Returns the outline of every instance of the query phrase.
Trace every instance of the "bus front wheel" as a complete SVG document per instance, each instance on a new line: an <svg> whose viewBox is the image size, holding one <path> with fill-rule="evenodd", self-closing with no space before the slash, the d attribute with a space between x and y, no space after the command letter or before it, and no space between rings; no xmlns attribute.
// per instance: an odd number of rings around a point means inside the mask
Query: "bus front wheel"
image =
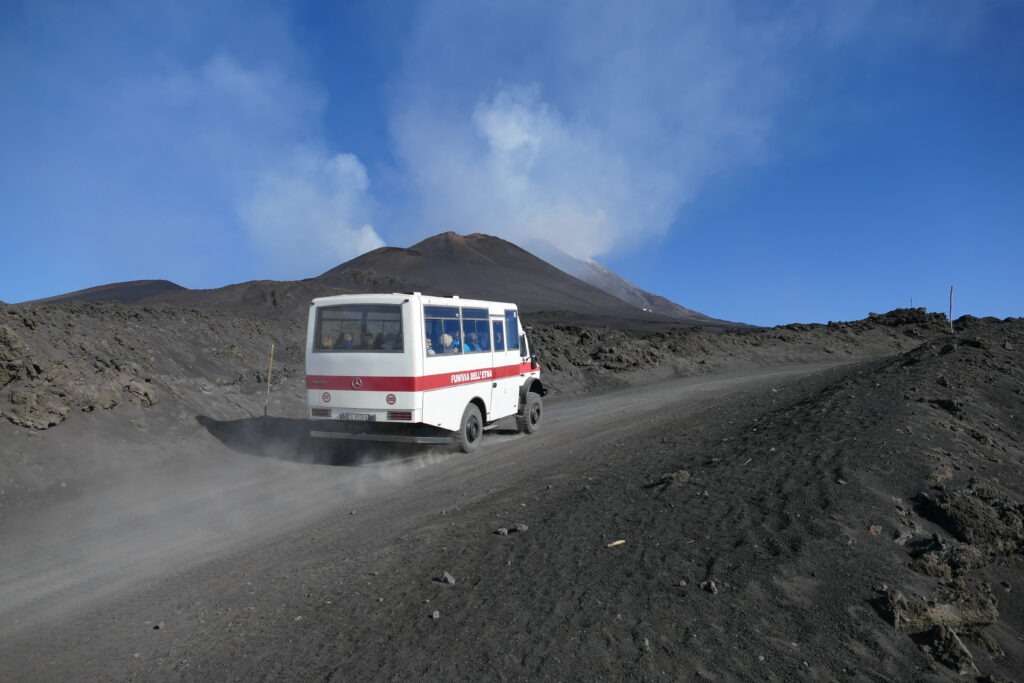
<svg viewBox="0 0 1024 683"><path fill-rule="evenodd" d="M543 412L542 401L541 396L534 392L528 392L523 409L523 414L518 420L519 431L529 434L535 433L539 428Z"/></svg>

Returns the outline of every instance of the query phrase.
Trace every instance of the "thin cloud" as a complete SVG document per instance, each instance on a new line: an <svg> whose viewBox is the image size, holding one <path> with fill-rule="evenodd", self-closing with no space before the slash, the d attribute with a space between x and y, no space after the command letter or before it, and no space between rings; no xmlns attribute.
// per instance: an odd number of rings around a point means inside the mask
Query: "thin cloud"
<svg viewBox="0 0 1024 683"><path fill-rule="evenodd" d="M528 6L521 17L506 7L499 18L484 10L437 3L426 7L408 61L393 126L398 153L418 189L418 208L429 226L442 225L456 230L493 232L521 241L545 239L577 257L592 257L661 235L711 174L758 158L784 87L779 72L780 39L774 24L749 26L727 8L682 6L548 5L533 23ZM521 31L491 32L492 22L503 22ZM488 54L522 57L514 68ZM454 100L440 100L438 94L460 91ZM514 47L529 44L536 60ZM432 78L432 88L421 86L424 78ZM486 34L487 46L477 40Z"/></svg>
<svg viewBox="0 0 1024 683"><path fill-rule="evenodd" d="M205 157L225 182L246 236L266 260L272 275L286 277L304 276L384 244L371 223L374 207L366 168L355 155L330 151L317 133L326 100L318 89L275 68L250 69L228 55L217 55L193 71L176 73L160 80L156 88L174 112L187 114L191 129L181 135L198 143L194 153Z"/></svg>
<svg viewBox="0 0 1024 683"><path fill-rule="evenodd" d="M291 159L265 171L259 178L248 197L242 200L240 212L251 237L264 248L275 255L276 262L285 269L300 272L309 269L311 261L320 261L322 265L332 265L385 244L369 222L372 210L366 169L354 155L344 154L326 157L318 150L297 150Z"/></svg>
<svg viewBox="0 0 1024 683"><path fill-rule="evenodd" d="M925 3L891 10L871 0L835 4L796 3L766 11L740 2L602 3L583 2L494 4L429 2L422 5L393 101L392 127L398 158L415 191L408 212L419 233L443 227L463 232L493 232L517 241L546 240L576 257L589 258L649 242L668 231L711 178L771 159L773 141L786 105L812 72L805 61L823 58L861 38L883 39L890 47L923 40L944 45L966 11Z"/></svg>

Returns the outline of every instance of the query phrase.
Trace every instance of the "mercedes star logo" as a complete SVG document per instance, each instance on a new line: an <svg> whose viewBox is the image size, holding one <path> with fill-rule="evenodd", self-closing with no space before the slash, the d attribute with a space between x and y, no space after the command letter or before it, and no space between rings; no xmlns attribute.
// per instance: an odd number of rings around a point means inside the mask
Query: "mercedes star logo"
<svg viewBox="0 0 1024 683"><path fill-rule="evenodd" d="M352 385L353 389L360 389L363 383L362 379L358 377L357 377L352 380Z"/></svg>

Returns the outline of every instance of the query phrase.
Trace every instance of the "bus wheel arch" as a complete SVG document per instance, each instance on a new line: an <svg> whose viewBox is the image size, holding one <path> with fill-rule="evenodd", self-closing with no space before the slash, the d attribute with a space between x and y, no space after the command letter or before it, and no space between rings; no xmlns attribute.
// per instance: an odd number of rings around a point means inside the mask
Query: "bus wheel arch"
<svg viewBox="0 0 1024 683"><path fill-rule="evenodd" d="M529 393L534 393L542 397L548 392L539 378L529 378L520 388L520 412L521 414L524 407Z"/></svg>

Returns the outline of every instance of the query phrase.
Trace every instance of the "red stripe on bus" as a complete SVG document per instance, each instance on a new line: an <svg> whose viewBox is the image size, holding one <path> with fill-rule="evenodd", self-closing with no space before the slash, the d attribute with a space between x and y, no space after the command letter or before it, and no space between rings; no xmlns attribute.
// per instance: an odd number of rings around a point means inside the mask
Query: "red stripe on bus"
<svg viewBox="0 0 1024 683"><path fill-rule="evenodd" d="M393 391L402 392L423 391L451 386L458 386L529 373L533 370L530 362L511 365L421 376L349 376L327 375L306 375L307 390L360 391Z"/></svg>

